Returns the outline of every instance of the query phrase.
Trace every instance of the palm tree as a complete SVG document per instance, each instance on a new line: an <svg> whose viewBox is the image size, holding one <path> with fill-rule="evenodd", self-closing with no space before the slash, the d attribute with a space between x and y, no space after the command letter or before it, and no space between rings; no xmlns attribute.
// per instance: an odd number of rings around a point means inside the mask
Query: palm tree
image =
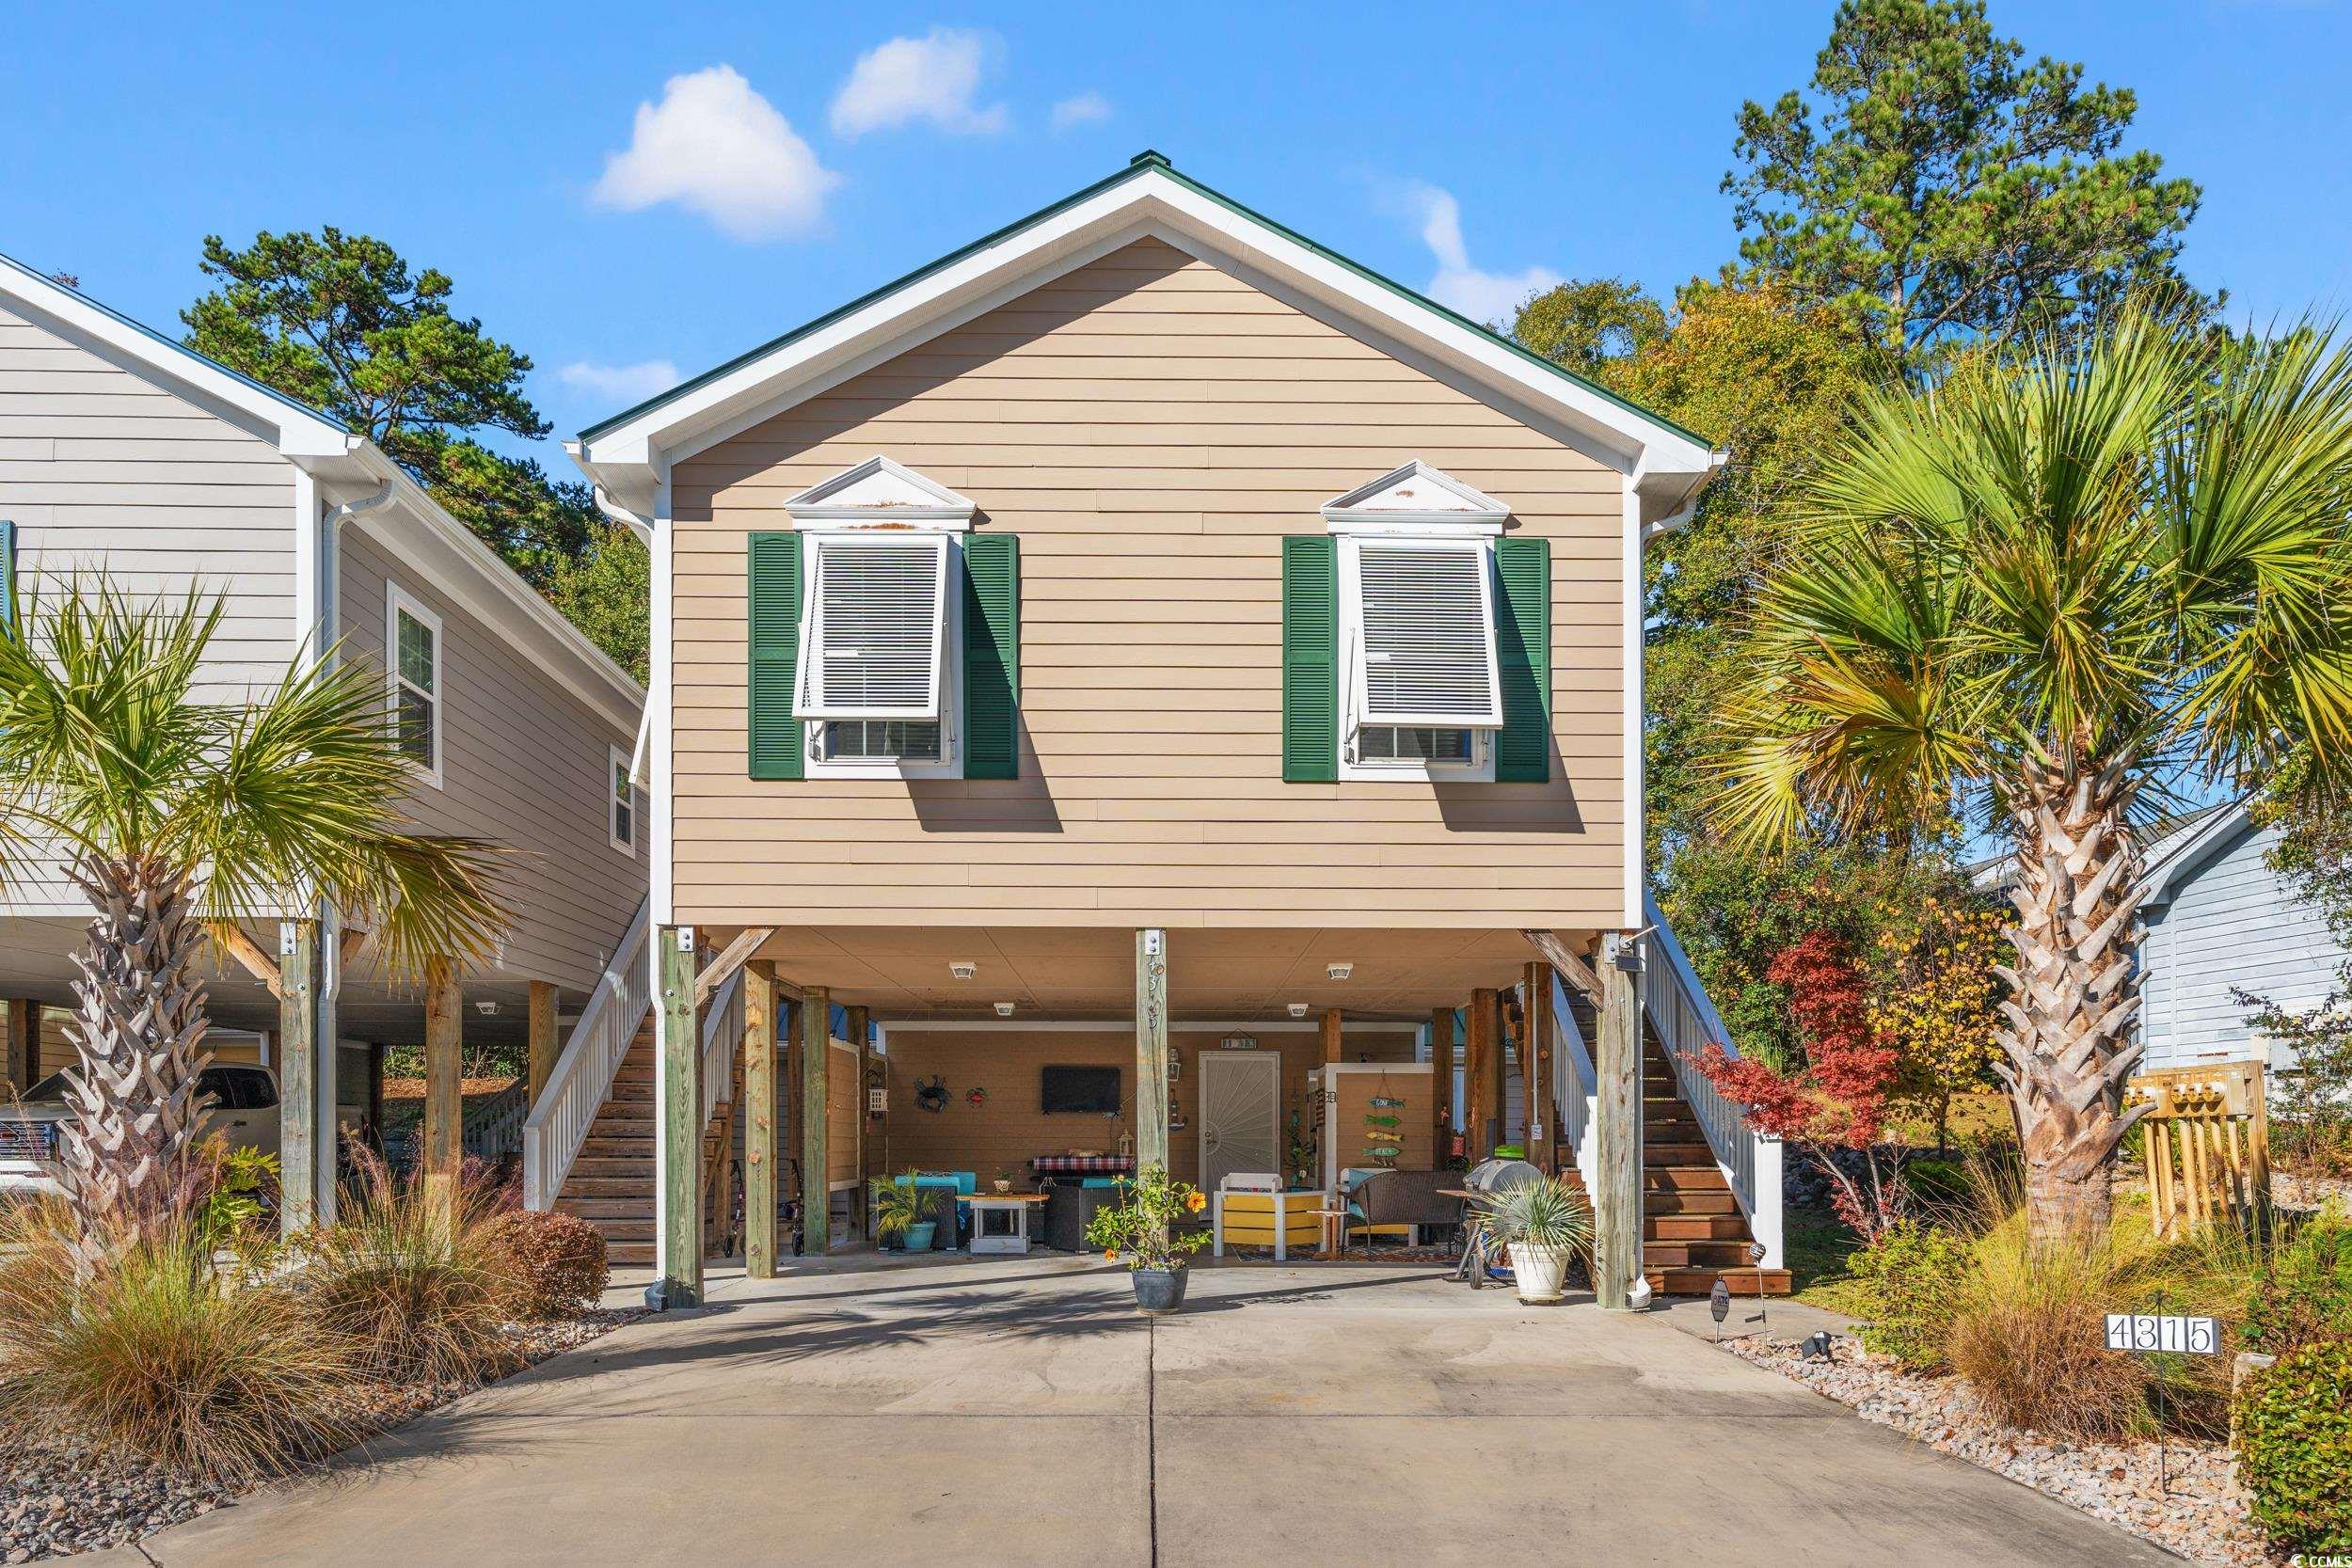
<svg viewBox="0 0 2352 1568"><path fill-rule="evenodd" d="M248 703L200 701L203 657L223 618L218 600L134 601L101 572L66 584L46 616L0 615L0 873L12 880L59 860L96 912L75 958L77 1009L70 1028L76 1049L60 1143L61 1179L90 1248L156 1216L182 1191L195 1133L207 999L195 962L207 935L323 897L375 929L379 952L395 972L413 973L428 955L480 956L507 918L489 882L494 851L475 842L410 833L396 808L411 779L388 722L381 675L355 664L296 662L272 693Z"/></svg>
<svg viewBox="0 0 2352 1568"><path fill-rule="evenodd" d="M1814 481L1811 514L1758 601L1742 680L1724 717L1723 802L1732 833L1751 843L1790 840L1811 827L1879 832L1949 819L1955 808L2012 843L2015 968L2003 967L2002 1074L2021 1131L2031 1227L2041 1237L2108 1218L2113 1154L2137 1113L2122 1109L2122 1087L2142 1048L2131 1037L2139 991L2134 956L2145 883L2136 832L2185 788L2249 787L2299 748L2322 789L2337 790L2352 773L2352 355L2329 327L2217 345L2185 338L2149 311L2124 310L2082 342L2032 344L2015 363L1963 372L1936 389L1866 394L1845 439Z"/></svg>

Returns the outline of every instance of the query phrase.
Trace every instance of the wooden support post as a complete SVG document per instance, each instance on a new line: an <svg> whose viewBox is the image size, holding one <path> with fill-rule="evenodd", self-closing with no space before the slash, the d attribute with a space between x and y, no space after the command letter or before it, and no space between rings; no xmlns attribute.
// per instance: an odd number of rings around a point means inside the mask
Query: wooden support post
<svg viewBox="0 0 2352 1568"><path fill-rule="evenodd" d="M9 999L5 1006L5 1062L0 1064L11 1095L20 1096L40 1079L40 1038L41 1004L26 999Z"/></svg>
<svg viewBox="0 0 2352 1568"><path fill-rule="evenodd" d="M1432 1126L1433 1168L1445 1169L1448 1163L1448 1134L1454 1120L1453 1103L1455 1015L1453 1008L1437 1008L1432 1010L1431 1024L1433 1084Z"/></svg>
<svg viewBox="0 0 2352 1568"><path fill-rule="evenodd" d="M800 1008L800 1091L803 1253L812 1257L824 1255L830 1250L831 1211L827 1110L831 1002L825 988L805 988ZM939 1216L942 1224L955 1224L953 1212Z"/></svg>
<svg viewBox="0 0 2352 1568"><path fill-rule="evenodd" d="M1500 1083L1500 1043L1498 1039L1499 997L1495 990L1482 989L1473 991L1468 1017L1465 1053L1466 1156L1472 1165L1490 1156L1496 1141L1496 1124L1501 1113L1494 1086Z"/></svg>
<svg viewBox="0 0 2352 1568"><path fill-rule="evenodd" d="M1136 1166L1138 1173L1156 1166L1166 1173L1169 1167L1168 1063L1168 938L1164 928L1147 928L1136 931L1135 1019L1136 1050Z"/></svg>
<svg viewBox="0 0 2352 1568"><path fill-rule="evenodd" d="M865 1006L852 1006L845 1008L848 1036L853 1049L851 1058L853 1077L850 1098L852 1109L852 1169L859 1180L851 1200L859 1237L863 1240L873 1240L865 1182L867 1155L867 1120L866 1113L866 1069L868 1053L869 1013Z"/></svg>
<svg viewBox="0 0 2352 1568"><path fill-rule="evenodd" d="M1343 1012L1337 1008L1326 1008L1320 1016L1319 1028L1322 1061L1327 1065L1344 1062Z"/></svg>
<svg viewBox="0 0 2352 1568"><path fill-rule="evenodd" d="M744 972L744 1068L745 1250L747 1273L752 1278L774 1278L777 1265L777 1132L778 999L771 965L755 958Z"/></svg>
<svg viewBox="0 0 2352 1568"><path fill-rule="evenodd" d="M703 1282L703 1169L701 1045L694 997L699 958L693 927L664 927L658 931L659 1003L658 1042L660 1150L657 1181L659 1251L657 1282L648 1292L649 1303L660 1308L700 1306Z"/></svg>
<svg viewBox="0 0 2352 1568"><path fill-rule="evenodd" d="M298 918L279 923L279 1022L276 1066L278 1090L281 1234L291 1237L310 1228L315 1219L321 1149L316 1086L319 1050L317 1000L324 981L319 922ZM332 1159L333 1132L327 1128L326 1158Z"/></svg>
<svg viewBox="0 0 2352 1568"><path fill-rule="evenodd" d="M462 1153L462 990L456 961L437 955L427 958L425 972L425 1092L423 1117L422 1166L428 1198L453 1213Z"/></svg>
<svg viewBox="0 0 2352 1568"><path fill-rule="evenodd" d="M1552 1055L1555 1049L1551 996L1551 970L1543 963L1528 963L1523 983L1523 1035L1521 1055L1524 1101L1529 1127L1527 1141L1529 1159L1540 1170L1549 1175L1556 1169L1557 1112L1552 1103Z"/></svg>
<svg viewBox="0 0 2352 1568"><path fill-rule="evenodd" d="M1595 1190L1591 1196L1595 1212L1595 1284L1599 1306L1613 1310L1629 1309L1632 1282L1641 1275L1644 1208L1643 1132L1643 1055L1638 944L1629 937L1613 934L1605 938L1597 972L1601 991L1596 1055L1597 1087Z"/></svg>
<svg viewBox="0 0 2352 1568"><path fill-rule="evenodd" d="M534 1108L553 1070L560 1050L558 1035L558 989L551 983L533 979L529 982L527 1081L529 1101Z"/></svg>

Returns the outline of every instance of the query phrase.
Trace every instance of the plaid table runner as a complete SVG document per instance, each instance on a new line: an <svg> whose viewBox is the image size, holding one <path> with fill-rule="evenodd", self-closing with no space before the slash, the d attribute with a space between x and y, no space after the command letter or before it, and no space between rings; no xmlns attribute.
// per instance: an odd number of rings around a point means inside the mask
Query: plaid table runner
<svg viewBox="0 0 2352 1568"><path fill-rule="evenodd" d="M1036 1157L1031 1162L1033 1169L1040 1174L1133 1174L1136 1163L1132 1156L1110 1155L1081 1156L1077 1155L1048 1155Z"/></svg>

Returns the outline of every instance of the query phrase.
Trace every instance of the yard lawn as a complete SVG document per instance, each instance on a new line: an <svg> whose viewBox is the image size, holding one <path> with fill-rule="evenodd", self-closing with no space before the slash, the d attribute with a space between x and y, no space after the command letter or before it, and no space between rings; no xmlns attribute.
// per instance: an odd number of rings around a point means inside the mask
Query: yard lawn
<svg viewBox="0 0 2352 1568"><path fill-rule="evenodd" d="M778 1282L718 1281L712 1310L648 1319L427 1418L388 1439L373 1455L92 1560L121 1568L198 1568L374 1560L391 1541L409 1561L472 1561L490 1549L505 1568L580 1563L1143 1564L1434 1564L1489 1560L1754 1561L1981 1568L2061 1562L2150 1565L2175 1560L2056 1501L1917 1445L1651 1317L1519 1306L1507 1291L1446 1285L1428 1266L1200 1267L1184 1315L1152 1322L1134 1313L1124 1272L1088 1258L833 1259Z"/></svg>

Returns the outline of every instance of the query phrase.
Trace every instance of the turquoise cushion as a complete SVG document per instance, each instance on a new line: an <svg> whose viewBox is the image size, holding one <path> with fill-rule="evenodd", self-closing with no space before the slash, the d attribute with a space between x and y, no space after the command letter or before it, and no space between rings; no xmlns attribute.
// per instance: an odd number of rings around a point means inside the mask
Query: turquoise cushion
<svg viewBox="0 0 2352 1568"><path fill-rule="evenodd" d="M1082 1179L1081 1187L1100 1189L1116 1187L1119 1183L1118 1178L1087 1177Z"/></svg>

